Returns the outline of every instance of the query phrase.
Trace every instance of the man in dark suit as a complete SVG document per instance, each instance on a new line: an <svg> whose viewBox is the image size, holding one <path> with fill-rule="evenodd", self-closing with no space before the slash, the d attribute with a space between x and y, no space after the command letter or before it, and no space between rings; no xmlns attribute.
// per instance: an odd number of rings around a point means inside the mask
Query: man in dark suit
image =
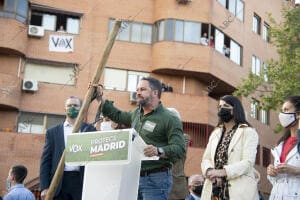
<svg viewBox="0 0 300 200"><path fill-rule="evenodd" d="M190 176L188 182L190 194L188 198L185 200L200 200L201 195L202 191L202 189L204 182L204 177L198 174L193 174L195 175Z"/></svg>
<svg viewBox="0 0 300 200"><path fill-rule="evenodd" d="M46 134L45 143L43 151L41 158L40 169L40 183L41 195L42 199L45 199L52 179L54 175L61 157L66 145L67 135L72 134L73 126L75 122L82 104L80 98L73 96L67 98L65 104L66 120L54 127L47 130ZM55 200L81 200L82 192L83 180L84 168L77 166L71 166L65 165L63 175L57 187L54 197ZM96 131L94 126L83 123L80 128L80 132Z"/></svg>

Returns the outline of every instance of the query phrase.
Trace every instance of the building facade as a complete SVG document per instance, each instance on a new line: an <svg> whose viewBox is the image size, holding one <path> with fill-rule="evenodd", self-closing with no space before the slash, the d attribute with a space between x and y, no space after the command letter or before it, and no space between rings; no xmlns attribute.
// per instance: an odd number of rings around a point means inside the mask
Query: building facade
<svg viewBox="0 0 300 200"><path fill-rule="evenodd" d="M162 102L167 107L175 107L180 113L185 131L191 138L186 165L186 174L201 173L199 164L210 133L217 122L217 105L219 97L234 92L241 79L247 77L249 72L260 76L266 67L266 61L277 56L276 51L269 42L268 32L270 27L269 12L277 20L281 19L280 10L287 1L281 0L248 1L238 0L92 0L87 1L57 0L1 0L0 5L0 134L1 139L0 156L7 161L8 165L1 165L0 180L5 180L10 164L22 162L29 166L30 173L27 180L32 188L38 187L38 167L46 129L64 120L64 101L68 96L75 95L83 98L100 60L115 19L121 19L123 22L100 81L105 86L105 96L115 101L115 105L126 111L135 107L135 88L140 77L152 75L162 81L164 87ZM270 151L279 137L272 132L278 122L276 113L259 109L259 97L252 96L248 98L241 98L249 121L259 131L260 139L255 167L261 174L260 190L267 196L271 187L266 178L266 167L271 161ZM85 119L90 123L94 121L97 105L93 102ZM4 190L5 184L0 182L0 189Z"/></svg>

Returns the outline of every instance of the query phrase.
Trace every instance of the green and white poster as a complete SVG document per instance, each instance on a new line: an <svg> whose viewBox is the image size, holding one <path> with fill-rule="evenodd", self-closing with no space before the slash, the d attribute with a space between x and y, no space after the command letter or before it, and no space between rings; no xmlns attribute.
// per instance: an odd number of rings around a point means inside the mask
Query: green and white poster
<svg viewBox="0 0 300 200"><path fill-rule="evenodd" d="M124 130L104 131L93 132L83 133L76 133L69 135L67 139L66 152L65 162L69 165L86 165L87 163L94 162L105 164L110 164L118 162L129 162L130 159L131 143L132 134L130 133L130 129L122 129Z"/></svg>

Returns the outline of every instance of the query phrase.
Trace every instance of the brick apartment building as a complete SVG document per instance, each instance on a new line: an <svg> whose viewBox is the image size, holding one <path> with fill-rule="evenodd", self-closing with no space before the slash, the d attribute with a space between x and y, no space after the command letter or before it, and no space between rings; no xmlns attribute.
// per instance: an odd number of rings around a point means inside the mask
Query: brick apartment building
<svg viewBox="0 0 300 200"><path fill-rule="evenodd" d="M25 184L32 190L38 189L39 160L44 142L44 134L46 129L64 120L64 100L69 96L74 95L84 97L89 83L99 62L114 20L118 18L124 20L100 81L106 87L105 96L115 101L116 105L125 110L134 109L134 91L140 77L150 75L159 79L165 85L161 100L165 106L176 108L181 114L184 130L191 138L186 165L186 176L200 172L201 157L211 131L217 122L216 114L218 98L225 94L231 94L241 80L250 72L260 75L266 61L277 56L276 51L269 42L268 32L271 25L267 14L271 13L276 20L280 20L280 11L285 0L163 0L75 0L0 0L0 145L0 191L4 190L8 169L13 164L22 163L29 167L29 174ZM256 163L256 169L260 171L262 179L259 187L263 194L267 195L271 187L266 178L266 167L271 161L270 151L278 137L272 133L277 121L277 113L258 109L259 98L255 96L241 99L246 110L249 122L258 130L260 137ZM88 122L93 122L97 105L92 103L86 118ZM206 32L207 38L202 37Z"/></svg>

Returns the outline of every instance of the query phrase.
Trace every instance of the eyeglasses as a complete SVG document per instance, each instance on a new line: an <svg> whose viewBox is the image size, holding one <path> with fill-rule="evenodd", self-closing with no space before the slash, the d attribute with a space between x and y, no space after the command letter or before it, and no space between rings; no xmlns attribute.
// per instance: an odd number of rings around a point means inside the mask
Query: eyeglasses
<svg viewBox="0 0 300 200"><path fill-rule="evenodd" d="M80 107L80 105L76 104L67 104L66 107Z"/></svg>

